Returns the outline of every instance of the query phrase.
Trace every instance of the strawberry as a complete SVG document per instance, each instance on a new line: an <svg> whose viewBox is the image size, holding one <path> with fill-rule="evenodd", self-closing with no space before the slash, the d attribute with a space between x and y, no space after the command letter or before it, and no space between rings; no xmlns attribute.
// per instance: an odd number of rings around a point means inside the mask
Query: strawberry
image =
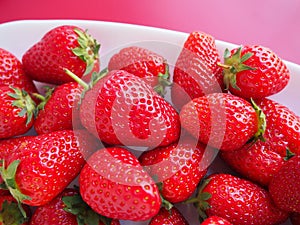
<svg viewBox="0 0 300 225"><path fill-rule="evenodd" d="M266 99L257 100L256 103L264 113L266 118L266 130L264 135L265 141L258 141L252 145L246 146L232 152L222 152L221 155L225 162L236 171L249 179L262 185L267 186L272 178L291 155L300 155L300 117L298 116L291 110L285 106L273 100L265 98Z"/></svg>
<svg viewBox="0 0 300 225"><path fill-rule="evenodd" d="M104 77L101 73L94 77L95 81L88 85L81 80L80 82L77 77L68 70L67 73L82 84L86 90L80 106L80 118L83 126L97 137L107 144L117 145L138 146L154 147L159 146L165 146L178 140L180 132L180 126L179 115L171 105L154 91L149 85L140 78L123 70L115 70L108 72Z"/></svg>
<svg viewBox="0 0 300 225"><path fill-rule="evenodd" d="M292 225L300 225L300 213L292 213L290 217L290 218Z"/></svg>
<svg viewBox="0 0 300 225"><path fill-rule="evenodd" d="M94 39L80 28L72 25L63 25L61 26L55 27L47 32L40 41L36 43L25 52L22 58L25 73L33 79L42 82L54 84L60 84L72 81L73 80L64 73L64 68L67 68L81 77L91 73L94 71L99 71L98 53L100 46L95 39Z"/></svg>
<svg viewBox="0 0 300 225"><path fill-rule="evenodd" d="M25 212L25 218L22 214L15 199L10 195L3 195L5 196L0 196L0 225L27 225L29 224L28 220L31 216L31 212L29 207L27 205L23 205L23 203L21 206Z"/></svg>
<svg viewBox="0 0 300 225"><path fill-rule="evenodd" d="M0 139L8 138L26 133L28 131L29 131L33 124L35 109L35 103L27 92L22 89L17 88L10 86L0 86Z"/></svg>
<svg viewBox="0 0 300 225"><path fill-rule="evenodd" d="M160 192L164 199L172 203L182 202L189 198L193 194L196 189L198 184L207 172L207 170L209 163L206 158L211 153L207 153L204 158L205 151L214 151L199 143L194 139L186 136L183 140L165 147L160 147L147 151L143 152L139 158L141 164L149 174L160 184Z"/></svg>
<svg viewBox="0 0 300 225"><path fill-rule="evenodd" d="M231 225L233 224L224 219L220 217L216 216L212 216L210 217L209 217L202 222L201 225Z"/></svg>
<svg viewBox="0 0 300 225"><path fill-rule="evenodd" d="M85 225L117 225L121 224L117 220L111 221L110 219L102 217L91 210L87 205L82 199L79 194L77 190L70 188L66 188L62 193L46 205L40 206L36 209L30 220L30 225L54 225L76 225L80 224Z"/></svg>
<svg viewBox="0 0 300 225"><path fill-rule="evenodd" d="M87 157L92 148L97 146L95 140L91 135L84 131L76 131L67 130L63 131L58 131L28 138L23 140L18 149L11 152L7 157L3 159L2 167L0 169L0 173L6 185L10 192L16 199L19 203L23 203L32 206L39 206L47 203L57 196L78 175L85 162L84 156Z"/></svg>
<svg viewBox="0 0 300 225"><path fill-rule="evenodd" d="M111 57L108 64L108 71L115 70L124 70L137 76L143 78L161 95L165 95L165 86L170 85L169 76L170 76L167 62L162 56L146 48L135 46L129 46L131 47L126 47L122 49Z"/></svg>
<svg viewBox="0 0 300 225"><path fill-rule="evenodd" d="M192 100L183 107L180 113L182 127L184 128L195 137L199 139L199 141L224 151L239 149L248 142L253 140L254 141L262 137L265 125L264 121L264 116L261 110L252 101L252 105L242 98L225 93L213 93Z"/></svg>
<svg viewBox="0 0 300 225"><path fill-rule="evenodd" d="M37 92L35 85L31 79L26 75L23 69L22 64L18 58L10 52L2 48L0 48L0 85L9 85L20 88L25 90L29 93L33 93Z"/></svg>
<svg viewBox="0 0 300 225"><path fill-rule="evenodd" d="M295 212L300 213L300 155L297 155L288 160L273 177L269 185L269 191L273 200L277 207L283 210L290 212Z"/></svg>
<svg viewBox="0 0 300 225"><path fill-rule="evenodd" d="M179 210L175 207L173 207L169 210L165 209L167 208L162 207L158 213L150 220L149 225L166 225L164 224L173 225L186 225L190 224L188 222Z"/></svg>
<svg viewBox="0 0 300 225"><path fill-rule="evenodd" d="M111 218L123 220L134 220L132 221L148 220L158 213L161 205L161 200L158 188L152 179L143 169L136 157L126 149L118 147L113 147L109 148L103 148L98 150L90 157L80 173L79 180L80 193L84 201L96 212L104 216Z"/></svg>
<svg viewBox="0 0 300 225"><path fill-rule="evenodd" d="M60 130L69 130L73 129L73 123L75 123L79 120L79 115L72 112L76 112L79 110L73 110L73 108L77 106L82 90L81 86L76 82L69 82L58 86L53 89L49 89L46 94L47 96L37 95L42 101L38 106L39 111L38 112L33 125L35 129L38 134L48 133ZM79 126L75 124L75 129Z"/></svg>
<svg viewBox="0 0 300 225"><path fill-rule="evenodd" d="M267 97L275 94L281 91L287 84L290 78L290 74L288 68L279 56L270 49L259 45L251 45L249 46L243 46L230 50L226 49L224 57L224 82L227 88L233 94L247 99L254 98L254 99Z"/></svg>
<svg viewBox="0 0 300 225"><path fill-rule="evenodd" d="M190 33L186 40L179 56L177 59L174 70L172 92L172 101L179 110L181 107L192 99L211 93L218 92L223 92L224 88L222 70L218 65L220 62L220 57L216 46L214 37L205 33L197 31Z"/></svg>
<svg viewBox="0 0 300 225"><path fill-rule="evenodd" d="M269 192L257 185L247 180L228 174L221 173L219 174L211 174L203 183L196 198L189 201L192 202L196 202L196 205L202 217L204 218L212 216L218 216L223 218L236 225L270 225L279 224L288 219L288 213L281 210L274 205Z"/></svg>

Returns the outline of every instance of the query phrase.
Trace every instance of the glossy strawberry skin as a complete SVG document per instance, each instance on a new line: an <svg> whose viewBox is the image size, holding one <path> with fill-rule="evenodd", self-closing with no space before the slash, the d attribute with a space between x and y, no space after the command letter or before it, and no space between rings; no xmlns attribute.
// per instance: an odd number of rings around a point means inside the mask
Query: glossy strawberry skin
<svg viewBox="0 0 300 225"><path fill-rule="evenodd" d="M5 160L6 167L16 160L20 161L16 171L15 180L18 189L21 193L30 197L30 199L24 199L22 202L31 206L38 206L43 205L49 202L54 198L72 182L79 173L85 163L85 159L97 144L92 136L85 131L78 131L66 130L64 131L58 131L50 133L31 137L31 139L23 140L18 149L11 153ZM3 173L1 177L5 180Z"/></svg>
<svg viewBox="0 0 300 225"><path fill-rule="evenodd" d="M203 143L219 149L223 151L231 151L240 148L255 135L259 128L257 115L251 104L242 98L225 93L213 93L192 100L183 107L180 113L182 127L195 137L199 139L199 141Z"/></svg>
<svg viewBox="0 0 300 225"><path fill-rule="evenodd" d="M116 70L110 72L104 77L98 81L92 89L86 92L80 108L80 118L83 126L105 143L110 144L132 146L150 146L148 147L164 146L176 141L179 137L180 131L180 126L179 115L171 105L163 98L153 91L151 87L140 78L125 71L121 70Z"/></svg>
<svg viewBox="0 0 300 225"><path fill-rule="evenodd" d="M64 71L65 68L70 70L74 73L80 77L82 77L86 69L86 63L79 57L75 55L72 51L72 49L79 47L78 38L78 34L73 30L76 29L83 31L82 29L76 26L70 25L63 25L54 28L50 30L44 35L40 41L36 43L26 51L22 58L22 62L23 64L25 73L34 80L47 83L56 84L60 84L73 81ZM99 72L99 62L96 60L92 71Z"/></svg>
<svg viewBox="0 0 300 225"><path fill-rule="evenodd" d="M204 220L201 224L202 225L231 225L233 224L224 219L220 217L216 216L212 216Z"/></svg>
<svg viewBox="0 0 300 225"><path fill-rule="evenodd" d="M300 203L299 205L300 199L300 155L297 155L288 160L273 177L269 185L269 191L275 204L281 209L289 212L293 212L300 213Z"/></svg>
<svg viewBox="0 0 300 225"><path fill-rule="evenodd" d="M278 55L274 53L271 49L258 45L254 45L250 46L243 46L241 53L242 56L248 53L254 54L248 59L243 63L255 70L246 70L236 73L236 84L240 90L236 89L231 86L229 88L230 92L238 96L248 99L252 98L256 99L270 96L279 92L284 88L285 88L290 78L290 74L288 68ZM236 50L235 48L231 51L232 55Z"/></svg>
<svg viewBox="0 0 300 225"><path fill-rule="evenodd" d="M41 134L48 133L60 130L69 130L73 129L73 123L76 129L80 126L77 122L79 120L78 110L74 107L78 107L78 104L82 90L81 86L74 82L70 82L57 86L49 98L46 102L43 108L39 110L34 122L34 126L36 133Z"/></svg>
<svg viewBox="0 0 300 225"><path fill-rule="evenodd" d="M23 88L25 90L30 93L34 93L37 92L35 85L31 79L26 75L23 69L21 61L14 55L10 52L4 49L0 48L0 85L11 85L15 87Z"/></svg>
<svg viewBox="0 0 300 225"><path fill-rule="evenodd" d="M83 199L93 210L102 215L111 218L123 220L134 220L132 221L148 220L158 213L161 205L161 200L157 186L152 179L142 168L136 157L126 149L115 147L110 148L103 148L94 153L88 160L81 172L79 179L80 193Z"/></svg>
<svg viewBox="0 0 300 225"><path fill-rule="evenodd" d="M195 32L190 33L185 42L182 50L176 62L174 70L172 93L172 101L180 111L181 107L192 99L211 93L224 91L222 69L217 65L220 61L219 53L216 47L215 40L211 35L204 33L195 31Z"/></svg>
<svg viewBox="0 0 300 225"><path fill-rule="evenodd" d="M149 225L162 225L166 224L171 225L186 225L190 224L188 222L177 208L173 206L170 210L165 209L167 208L162 207L158 213L150 220Z"/></svg>
<svg viewBox="0 0 300 225"><path fill-rule="evenodd" d="M198 184L207 172L209 164L212 160L207 155L213 154L213 150L197 142L197 140L186 136L185 139L165 147L161 147L151 150L143 152L139 159L139 160L144 168L151 176L155 178L157 182L161 182L160 192L164 199L172 203L176 203L185 201L193 194L196 189ZM204 151L210 152L204 157Z"/></svg>
<svg viewBox="0 0 300 225"><path fill-rule="evenodd" d="M207 201L210 206L205 212L209 216L218 216L227 220L233 224L242 225L268 225L279 224L285 221L288 217L289 214L277 208L273 203L269 193L264 189L247 180L245 180L229 174L213 174L208 177L210 180L208 184L203 188L202 193L206 192L211 194L211 196Z"/></svg>
<svg viewBox="0 0 300 225"><path fill-rule="evenodd" d="M287 157L287 149L294 154L299 155L300 137L300 118L295 113L285 106L273 100L266 98L261 100L257 100L256 102L266 116L266 130L264 136L266 142L258 141L252 145L242 147L242 148L232 152L222 152L221 155L227 164L237 172L251 180L264 186L268 186L273 175L277 173L281 166L285 164L285 157Z"/></svg>

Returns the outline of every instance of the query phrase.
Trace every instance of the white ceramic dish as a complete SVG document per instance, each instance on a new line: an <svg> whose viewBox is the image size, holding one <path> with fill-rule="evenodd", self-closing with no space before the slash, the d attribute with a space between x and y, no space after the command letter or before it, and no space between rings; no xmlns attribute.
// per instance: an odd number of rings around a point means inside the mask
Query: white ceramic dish
<svg viewBox="0 0 300 225"><path fill-rule="evenodd" d="M20 58L27 49L41 38L47 31L56 26L66 24L70 24L77 25L84 29L88 29L88 32L101 43L101 48L100 53L104 58L101 63L105 65L107 58L117 49L123 46L134 44L142 45L151 48L166 57L170 65L174 65L180 50L188 34L186 33L162 29L142 26L109 22L73 20L23 20L0 24L0 47L5 49L11 52ZM285 61L291 73L291 79L287 87L280 93L271 97L273 99L289 107L300 116L300 105L298 101L299 96L298 91L300 87L300 65ZM180 210L185 211L185 215L189 221L191 225L198 225L199 223L193 207L180 206ZM236 46L234 44L217 40L216 43L221 54L226 47L230 49ZM147 224L145 223L122 222L122 224ZM221 166L218 168L221 170L226 168ZM292 224L286 221L285 225ZM241 44L248 44L246 43L238 43Z"/></svg>

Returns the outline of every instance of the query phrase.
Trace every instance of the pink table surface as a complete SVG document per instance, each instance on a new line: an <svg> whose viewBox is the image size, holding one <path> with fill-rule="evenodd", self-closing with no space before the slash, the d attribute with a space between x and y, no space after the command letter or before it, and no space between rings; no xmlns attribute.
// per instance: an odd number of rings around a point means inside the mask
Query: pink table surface
<svg viewBox="0 0 300 225"><path fill-rule="evenodd" d="M25 19L82 19L110 21L138 24L188 32L196 30L203 31L212 35L217 39L232 42L236 44L260 44L270 48L281 57L295 63L300 64L300 0L253 0L249 1L231 0L212 0L208 1L194 0L185 1L177 0L151 0L153 1L137 0L92 0L84 1L75 0L71 1L67 0L46 0L40 1L28 0L24 1L12 0L0 0L0 23L16 20Z"/></svg>

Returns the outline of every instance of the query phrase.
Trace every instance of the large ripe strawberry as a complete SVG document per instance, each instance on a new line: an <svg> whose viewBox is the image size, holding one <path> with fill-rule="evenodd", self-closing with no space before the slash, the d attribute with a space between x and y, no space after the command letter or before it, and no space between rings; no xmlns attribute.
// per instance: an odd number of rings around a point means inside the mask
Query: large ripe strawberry
<svg viewBox="0 0 300 225"><path fill-rule="evenodd" d="M129 46L131 47L126 47L122 49L111 57L108 64L108 71L115 70L124 70L137 76L143 78L161 95L165 95L165 86L170 85L169 76L170 76L169 71L168 65L165 58L158 54L146 48L135 46Z"/></svg>
<svg viewBox="0 0 300 225"><path fill-rule="evenodd" d="M207 171L209 164L213 159L208 155L213 155L213 150L197 142L197 140L189 137L185 137L178 142L165 147L161 147L151 150L143 152L139 159L140 163L156 181L160 187L160 192L164 199L172 203L182 202L189 198L195 191L199 182L203 178Z"/></svg>
<svg viewBox="0 0 300 225"><path fill-rule="evenodd" d="M288 213L277 208L274 204L269 193L264 189L257 185L247 180L242 179L232 175L220 173L221 174L211 174L200 189L196 199L193 199L200 211L202 217L217 216L224 218L234 225L270 225L279 224L287 220L288 216Z"/></svg>
<svg viewBox="0 0 300 225"><path fill-rule="evenodd" d="M74 107L78 107L77 103L78 103L83 89L81 87L77 82L69 82L58 86L53 89L49 89L45 96L38 95L42 102L38 106L38 112L33 125L37 133L40 134L47 133L60 130L69 130L73 129L73 123L77 129L79 125L77 123L79 119L79 115L74 113L79 111L74 109Z"/></svg>
<svg viewBox="0 0 300 225"><path fill-rule="evenodd" d="M9 85L20 88L25 90L29 93L33 93L37 92L35 85L31 79L26 75L23 69L22 64L18 58L10 52L4 49L0 48L0 85Z"/></svg>
<svg viewBox="0 0 300 225"><path fill-rule="evenodd" d="M269 185L269 191L273 200L277 207L283 210L290 212L295 212L300 213L300 155L297 155L288 160L273 177Z"/></svg>
<svg viewBox="0 0 300 225"><path fill-rule="evenodd" d="M55 27L47 32L40 41L36 43L25 52L22 58L25 73L34 80L54 84L60 84L72 81L72 79L65 74L64 69L67 68L81 77L86 74L89 74L94 71L99 72L99 64L98 53L100 46L95 39L81 29L80 27L72 25L63 25L61 26Z"/></svg>
<svg viewBox="0 0 300 225"><path fill-rule="evenodd" d="M32 216L30 221L30 225L54 225L52 224L59 225L120 225L119 221L106 218L99 215L90 209L87 204L83 201L77 190L69 188L66 188L63 192L50 202L47 204L37 207Z"/></svg>
<svg viewBox="0 0 300 225"><path fill-rule="evenodd" d="M241 97L249 99L252 98L256 99L259 98L263 98L280 92L287 84L290 78L289 70L281 58L270 49L259 45L252 45L250 46L242 46L229 51L228 48L225 52L224 61L224 82L230 92Z"/></svg>
<svg viewBox="0 0 300 225"><path fill-rule="evenodd" d="M231 225L233 224L224 219L220 217L216 216L212 216L210 217L209 217L202 222L201 225Z"/></svg>
<svg viewBox="0 0 300 225"><path fill-rule="evenodd" d="M201 32L194 32L190 33L185 42L182 50L176 62L174 70L172 93L172 100L176 107L179 109L190 100L210 93L219 92L223 92L224 86L223 82L222 69L217 65L220 63L220 59L218 51L216 47L215 40L211 35Z"/></svg>
<svg viewBox="0 0 300 225"><path fill-rule="evenodd" d="M57 196L63 190L67 187L79 173L85 163L85 159L97 144L94 137L89 134L85 131L78 131L67 130L63 131L58 131L31 137L28 140L24 139L17 149L7 156L3 161L0 169L0 173L5 183L11 194L15 197L17 201L33 206L39 206L47 203Z"/></svg>
<svg viewBox="0 0 300 225"><path fill-rule="evenodd" d="M165 224L172 225L189 225L188 221L185 218L179 210L174 206L169 210L165 209L167 208L162 207L158 213L150 220L149 225L167 225Z"/></svg>
<svg viewBox="0 0 300 225"><path fill-rule="evenodd" d="M110 148L103 148L94 153L88 160L86 164L81 171L79 179L80 193L83 199L93 210L102 215L111 218L123 220L134 220L132 221L148 220L158 213L161 205L161 199L158 188L153 180L143 169L136 157L126 149L118 147L112 147Z"/></svg>
<svg viewBox="0 0 300 225"><path fill-rule="evenodd" d="M30 208L26 205L22 204L21 206L18 206L18 204L14 198L10 195L3 195L5 196L0 196L0 225L28 225L29 223L28 221L31 216L31 212ZM25 214L23 215L19 207L21 207Z"/></svg>
<svg viewBox="0 0 300 225"><path fill-rule="evenodd" d="M0 86L0 139L8 138L26 133L33 125L35 109L35 103L27 92L21 89L10 86L2 85L4 86Z"/></svg>
<svg viewBox="0 0 300 225"><path fill-rule="evenodd" d="M165 146L178 140L180 132L180 126L179 115L169 103L159 95L144 81L140 78L123 70L114 70L109 72L103 77L94 77L93 87L85 92L84 98L82 99L80 109L80 118L83 126L92 133L106 143L111 144L134 146L146 146L150 147ZM91 86L79 80L86 90ZM68 72L71 77L75 75Z"/></svg>
<svg viewBox="0 0 300 225"><path fill-rule="evenodd" d="M265 141L258 141L252 145L242 147L242 148L232 152L221 152L222 157L233 169L249 179L267 187L274 174L276 174L280 168L290 156L294 154L299 155L300 153L300 117L295 114L295 113L285 106L272 100L266 98L256 102L264 113L266 118L266 130L264 135Z"/></svg>
<svg viewBox="0 0 300 225"><path fill-rule="evenodd" d="M199 139L199 141L224 151L239 149L248 142L257 139L262 138L265 122L262 111L258 108L254 102L250 103L242 98L226 93L213 93L192 100L183 107L180 113L182 127L184 128L195 137Z"/></svg>

